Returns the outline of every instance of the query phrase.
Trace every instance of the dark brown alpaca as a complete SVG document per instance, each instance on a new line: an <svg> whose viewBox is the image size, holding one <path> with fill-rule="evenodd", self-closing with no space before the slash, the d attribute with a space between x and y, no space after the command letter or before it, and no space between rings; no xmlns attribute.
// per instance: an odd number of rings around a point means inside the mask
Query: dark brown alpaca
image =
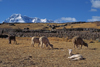
<svg viewBox="0 0 100 67"><path fill-rule="evenodd" d="M12 41L16 42L17 45L16 37L14 35L12 36L11 34L9 37L8 35L9 44L11 44L11 40L14 40Z"/></svg>
<svg viewBox="0 0 100 67"><path fill-rule="evenodd" d="M74 36L76 37L73 37L72 42L74 45L74 49L76 44L77 49L79 44L80 46L81 44L81 49L83 44L84 46L88 47L88 44L84 42L82 38L78 36Z"/></svg>

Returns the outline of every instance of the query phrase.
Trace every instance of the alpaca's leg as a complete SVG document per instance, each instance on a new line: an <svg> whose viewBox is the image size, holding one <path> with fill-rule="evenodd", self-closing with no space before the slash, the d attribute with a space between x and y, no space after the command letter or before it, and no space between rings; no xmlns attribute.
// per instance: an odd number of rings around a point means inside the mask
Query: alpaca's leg
<svg viewBox="0 0 100 67"><path fill-rule="evenodd" d="M45 45L47 45L43 43L43 49Z"/></svg>
<svg viewBox="0 0 100 67"><path fill-rule="evenodd" d="M32 42L31 44L34 48L34 44L36 43Z"/></svg>
<svg viewBox="0 0 100 67"><path fill-rule="evenodd" d="M11 44L11 40L9 40L9 44Z"/></svg>
<svg viewBox="0 0 100 67"><path fill-rule="evenodd" d="M82 50L83 41L79 44L81 44L81 48Z"/></svg>
<svg viewBox="0 0 100 67"><path fill-rule="evenodd" d="M43 47L43 43L41 41L40 46L42 49Z"/></svg>
<svg viewBox="0 0 100 67"><path fill-rule="evenodd" d="M81 48L82 50L82 46L81 44Z"/></svg>
<svg viewBox="0 0 100 67"><path fill-rule="evenodd" d="M75 49L75 43L73 43L74 47Z"/></svg>
<svg viewBox="0 0 100 67"><path fill-rule="evenodd" d="M77 49L78 48L78 44L76 44Z"/></svg>
<svg viewBox="0 0 100 67"><path fill-rule="evenodd" d="M48 44L46 44L46 47L48 47Z"/></svg>

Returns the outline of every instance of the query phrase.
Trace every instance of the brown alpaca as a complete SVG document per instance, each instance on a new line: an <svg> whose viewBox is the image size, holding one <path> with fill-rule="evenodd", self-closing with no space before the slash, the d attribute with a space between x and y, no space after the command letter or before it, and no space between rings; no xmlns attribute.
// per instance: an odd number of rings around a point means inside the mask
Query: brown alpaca
<svg viewBox="0 0 100 67"><path fill-rule="evenodd" d="M88 44L84 42L82 38L78 36L74 36L76 37L73 37L72 42L74 45L74 49L76 44L77 49L79 44L80 46L81 44L81 49L83 44L84 46L88 47Z"/></svg>
<svg viewBox="0 0 100 67"><path fill-rule="evenodd" d="M12 41L16 42L17 45L16 37L11 35L9 37L8 35L9 44L11 44L11 40L14 40Z"/></svg>

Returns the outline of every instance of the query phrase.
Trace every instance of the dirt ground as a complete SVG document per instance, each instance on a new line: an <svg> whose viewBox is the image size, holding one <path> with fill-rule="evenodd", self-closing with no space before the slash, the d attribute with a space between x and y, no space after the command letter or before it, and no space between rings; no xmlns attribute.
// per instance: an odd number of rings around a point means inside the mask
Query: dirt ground
<svg viewBox="0 0 100 67"><path fill-rule="evenodd" d="M89 47L88 48L84 46L83 47L82 49L79 49L75 48L74 50L74 47L72 43L70 42L63 41L57 40L59 41L55 40L49 39L51 44L55 45L53 49L47 48L42 48L38 47L38 44L35 44L35 47L32 47L31 44L31 37L27 38L23 37L24 38L18 37L17 40L17 44L14 44L13 40L12 43L13 44L8 44L8 39L2 38L4 39L0 38L0 67L100 67L100 43L98 42L90 43L88 42ZM76 61L71 61L73 60L68 59L69 55L68 53L68 49L73 49L73 54L77 54L76 53L82 54L82 56L86 59L82 60Z"/></svg>

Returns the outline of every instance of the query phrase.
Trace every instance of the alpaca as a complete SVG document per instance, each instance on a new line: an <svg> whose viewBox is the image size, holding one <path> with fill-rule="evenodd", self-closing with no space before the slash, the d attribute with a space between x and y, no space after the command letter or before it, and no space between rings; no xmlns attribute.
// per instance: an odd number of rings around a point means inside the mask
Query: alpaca
<svg viewBox="0 0 100 67"><path fill-rule="evenodd" d="M80 46L81 44L81 49L83 44L84 46L88 47L88 44L84 42L82 38L78 36L74 36L76 37L73 37L72 42L74 45L74 49L76 44L77 49L79 44Z"/></svg>
<svg viewBox="0 0 100 67"><path fill-rule="evenodd" d="M51 45L47 37L43 36L39 38L41 48L42 47L44 47L44 43L45 44L47 48L49 44L52 49L53 47L52 43Z"/></svg>
<svg viewBox="0 0 100 67"><path fill-rule="evenodd" d="M14 35L10 35L9 37L8 35L9 44L11 44L11 40L14 40L12 41L16 42L17 45L16 37Z"/></svg>
<svg viewBox="0 0 100 67"><path fill-rule="evenodd" d="M74 60L82 60L83 58L84 57L80 54L72 54L72 49L69 49L68 48L70 57L68 57L69 59Z"/></svg>
<svg viewBox="0 0 100 67"><path fill-rule="evenodd" d="M39 38L35 37L32 37L31 40L31 46L32 44L33 48L35 43L39 43L38 45L39 47L40 42L39 42Z"/></svg>

